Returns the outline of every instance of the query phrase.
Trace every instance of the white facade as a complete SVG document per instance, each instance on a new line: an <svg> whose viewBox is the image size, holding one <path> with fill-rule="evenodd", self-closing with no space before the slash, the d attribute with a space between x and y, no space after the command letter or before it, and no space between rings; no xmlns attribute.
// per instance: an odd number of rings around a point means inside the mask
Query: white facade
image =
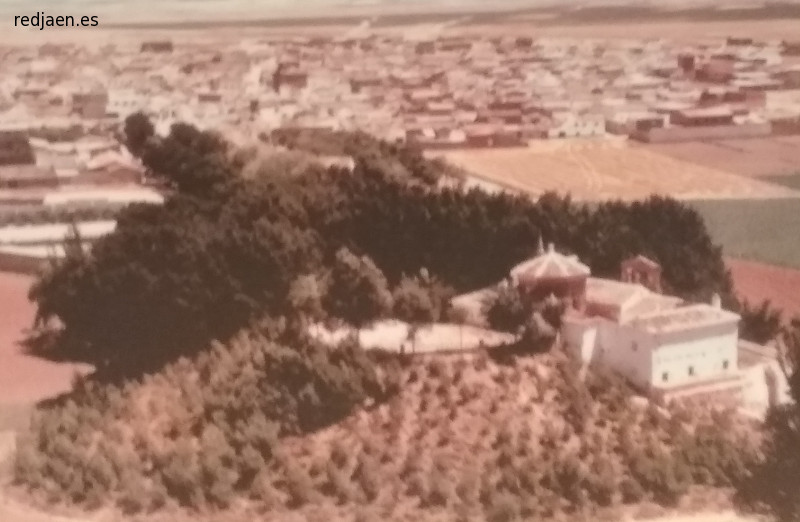
<svg viewBox="0 0 800 522"><path fill-rule="evenodd" d="M637 330L626 324L620 324L601 317L584 318L568 318L564 320L562 332L566 347L575 354L581 362L610 368L636 386L647 389L652 381L653 367L651 357L652 350L655 345L653 339L644 332Z"/></svg>
<svg viewBox="0 0 800 522"><path fill-rule="evenodd" d="M652 368L650 382L662 389L667 389L735 374L737 369L738 322L733 321L696 329L689 329L671 334L655 345L652 351Z"/></svg>
<svg viewBox="0 0 800 522"><path fill-rule="evenodd" d="M568 315L564 318L562 333L565 345L581 362L608 367L642 390L668 390L734 375L737 371L738 316L711 305L698 304L687 306L678 306L645 314L619 318L615 320L600 316Z"/></svg>

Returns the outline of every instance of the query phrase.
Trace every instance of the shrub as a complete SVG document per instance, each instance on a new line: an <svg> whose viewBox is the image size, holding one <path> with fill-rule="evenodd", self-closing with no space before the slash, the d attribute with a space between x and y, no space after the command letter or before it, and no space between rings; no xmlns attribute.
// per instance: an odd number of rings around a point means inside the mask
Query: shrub
<svg viewBox="0 0 800 522"><path fill-rule="evenodd" d="M343 504L351 501L356 498L354 486L350 479L349 474L344 470L338 467L332 462L326 467L326 481L323 488L326 494L335 498L339 504Z"/></svg>
<svg viewBox="0 0 800 522"><path fill-rule="evenodd" d="M288 464L284 470L285 490L288 496L287 506L291 508L299 508L313 501L315 497L315 491L314 486L307 473L299 466L295 464Z"/></svg>
<svg viewBox="0 0 800 522"><path fill-rule="evenodd" d="M488 522L514 522L520 520L521 516L521 507L518 499L514 496L508 493L502 492L497 492L492 498L490 507L485 512L486 518Z"/></svg>
<svg viewBox="0 0 800 522"><path fill-rule="evenodd" d="M506 285L501 287L497 294L484 304L484 311L488 324L492 329L516 334L533 312L525 302L518 289L510 285Z"/></svg>
<svg viewBox="0 0 800 522"><path fill-rule="evenodd" d="M353 480L358 484L366 499L369 502L376 500L381 491L381 478L378 467L378 463L374 461L372 457L362 453L359 458L356 468L353 475Z"/></svg>
<svg viewBox="0 0 800 522"><path fill-rule="evenodd" d="M453 494L450 479L438 466L434 466L429 477L428 486L426 493L423 500L423 505L431 507L446 507L451 501Z"/></svg>

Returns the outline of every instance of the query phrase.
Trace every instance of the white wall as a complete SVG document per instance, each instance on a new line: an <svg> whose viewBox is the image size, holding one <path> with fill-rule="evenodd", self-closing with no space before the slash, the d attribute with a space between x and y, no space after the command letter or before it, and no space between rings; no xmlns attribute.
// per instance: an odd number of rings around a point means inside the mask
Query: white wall
<svg viewBox="0 0 800 522"><path fill-rule="evenodd" d="M562 334L564 342L570 354L583 364L592 364L597 362L600 350L598 346L598 332L599 328L596 320L583 319L573 320L565 318L562 325Z"/></svg>
<svg viewBox="0 0 800 522"><path fill-rule="evenodd" d="M646 390L652 385L664 388L670 388L726 375L735 375L737 371L737 351L738 329L736 324L712 325L705 328L675 332L659 336L642 331L628 325L623 325L601 318L595 318L591 321L575 321L565 320L562 331L564 341L569 351L583 363L604 365L625 378L636 386ZM662 376L664 372L668 372L668 380L664 383ZM723 363L728 360L728 369L723 371ZM693 367L693 375L689 375L689 367Z"/></svg>
<svg viewBox="0 0 800 522"><path fill-rule="evenodd" d="M44 168L67 169L76 169L79 165L78 154L72 151L68 152L53 151L39 148L34 149L36 167Z"/></svg>
<svg viewBox="0 0 800 522"><path fill-rule="evenodd" d="M582 363L602 365L621 375L635 385L645 389L649 387L652 373L650 355L654 341L645 333L625 325L621 325L603 318L596 317L591 320L573 321L565 319L562 329L563 339L571 354L579 359Z"/></svg>
<svg viewBox="0 0 800 522"><path fill-rule="evenodd" d="M600 338L601 354L599 358L600 362L617 372L636 386L647 389L651 383L652 369L651 354L655 344L653 339L645 332L638 330L627 325L621 325L603 319L600 330Z"/></svg>
<svg viewBox="0 0 800 522"><path fill-rule="evenodd" d="M737 351L738 329L737 324L714 325L704 328L665 334L656 341L658 346L653 352L653 359L651 379L654 385L664 388L669 388L718 377L725 374L734 375L737 370ZM663 373L667 373L667 381L663 379ZM728 363L726 371L724 368L724 360ZM689 372L690 366L693 370L693 376Z"/></svg>

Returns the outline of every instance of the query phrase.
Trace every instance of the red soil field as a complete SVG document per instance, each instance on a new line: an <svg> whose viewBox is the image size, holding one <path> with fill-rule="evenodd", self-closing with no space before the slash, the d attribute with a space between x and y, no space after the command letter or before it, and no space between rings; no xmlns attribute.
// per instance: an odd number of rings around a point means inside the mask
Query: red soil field
<svg viewBox="0 0 800 522"><path fill-rule="evenodd" d="M763 138L732 140L718 140L657 144L647 144L639 145L645 149L683 161L734 174L753 177L762 176L788 175L800 172L800 136L773 136Z"/></svg>
<svg viewBox="0 0 800 522"><path fill-rule="evenodd" d="M25 337L27 329L31 326L35 313L35 306L27 300L28 290L33 281L31 277L0 272L0 404L28 404L53 396L70 389L72 378L76 371L81 370L81 365L51 362L26 354L20 343Z"/></svg>
<svg viewBox="0 0 800 522"><path fill-rule="evenodd" d="M781 267L750 261L729 258L725 260L732 274L737 294L751 303L758 304L766 300L770 301L772 305L784 311L784 319L788 319L794 316L800 317L800 270Z"/></svg>

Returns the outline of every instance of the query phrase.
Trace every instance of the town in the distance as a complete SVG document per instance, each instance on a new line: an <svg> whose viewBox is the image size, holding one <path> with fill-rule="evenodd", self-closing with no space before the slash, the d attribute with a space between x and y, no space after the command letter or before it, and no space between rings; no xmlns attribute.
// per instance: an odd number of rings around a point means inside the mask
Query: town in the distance
<svg viewBox="0 0 800 522"><path fill-rule="evenodd" d="M296 21L290 29L224 22L99 28L96 42L86 32L35 44L1 40L0 64L0 520L42 522L305 520L519 521L791 522L800 519L800 379L800 38L786 38L783 24L800 19L798 6L766 3L755 7L697 8L687 29L655 7L631 7L626 21L610 22L620 6L450 14L427 22L421 14L373 16L353 25L333 20Z"/></svg>

